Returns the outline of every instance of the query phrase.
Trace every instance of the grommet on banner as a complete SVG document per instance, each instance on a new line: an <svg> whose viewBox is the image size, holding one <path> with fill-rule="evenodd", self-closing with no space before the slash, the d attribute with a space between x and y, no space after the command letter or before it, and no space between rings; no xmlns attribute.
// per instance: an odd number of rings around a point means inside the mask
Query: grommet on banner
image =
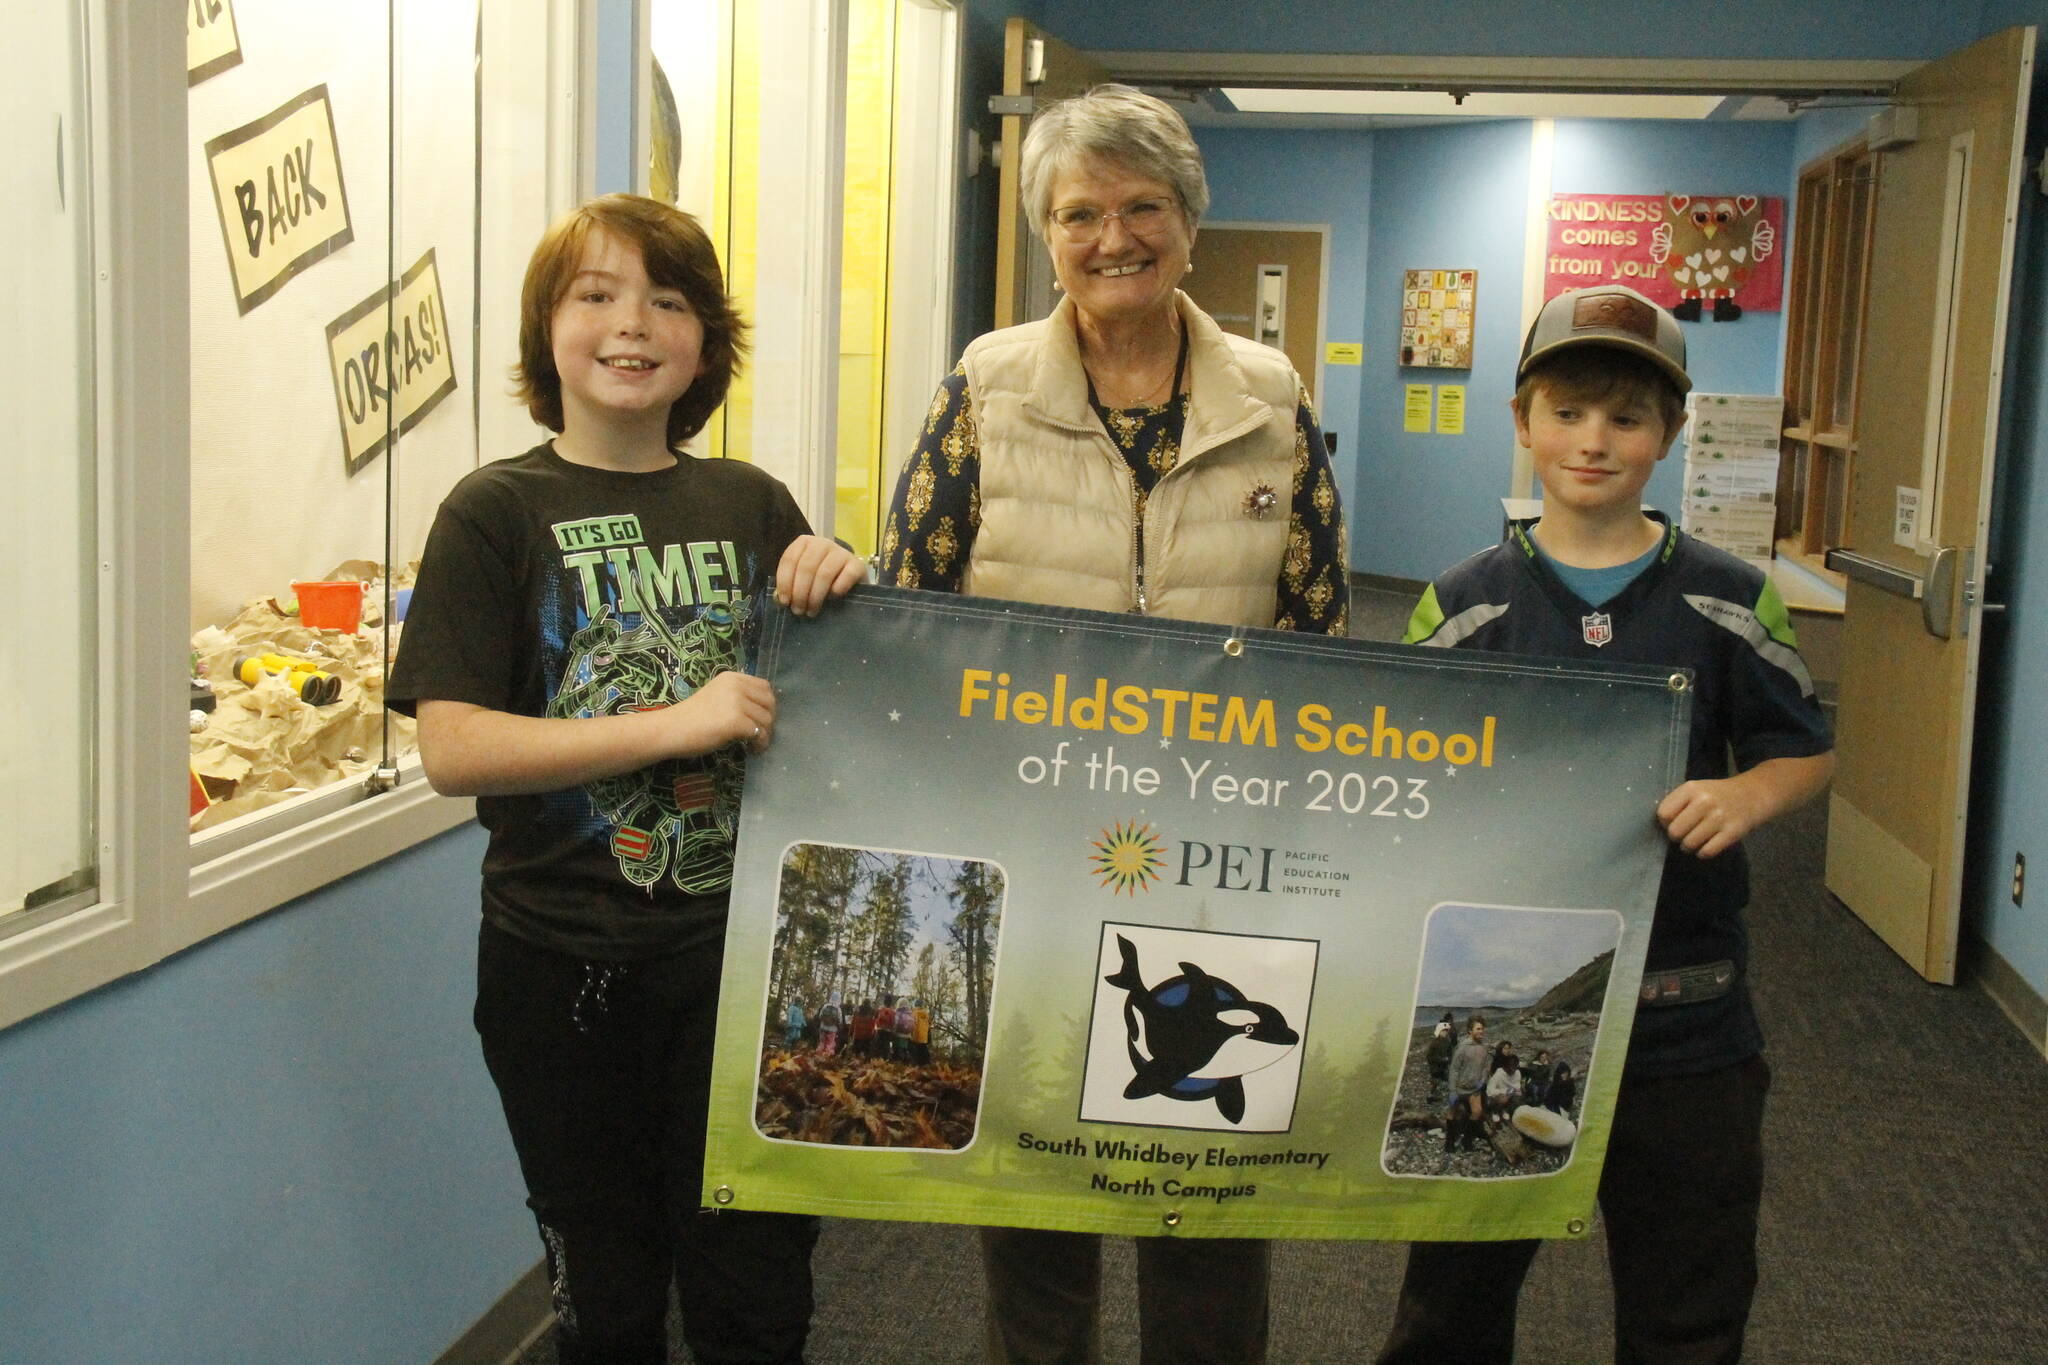
<svg viewBox="0 0 2048 1365"><path fill-rule="evenodd" d="M1566 1226L1568 1235L1576 1237L1582 1235L1586 1230L1586 1223L1584 1219L1574 1218L1569 1221Z"/></svg>
<svg viewBox="0 0 2048 1365"><path fill-rule="evenodd" d="M1169 1210L1163 1216L1163 1224L1169 1228L1177 1228L1183 1219L1180 1210Z"/></svg>
<svg viewBox="0 0 2048 1365"><path fill-rule="evenodd" d="M1244 651L1244 642L1241 638L1233 637L1225 641L1223 647L1225 654L1233 658L1241 656Z"/></svg>
<svg viewBox="0 0 2048 1365"><path fill-rule="evenodd" d="M714 1190L713 1199L715 1203L722 1206L731 1204L735 1196L731 1186L721 1185Z"/></svg>
<svg viewBox="0 0 2048 1365"><path fill-rule="evenodd" d="M1668 689L1674 693L1682 693L1688 690L1688 680L1685 674L1679 673L1672 673L1667 680Z"/></svg>

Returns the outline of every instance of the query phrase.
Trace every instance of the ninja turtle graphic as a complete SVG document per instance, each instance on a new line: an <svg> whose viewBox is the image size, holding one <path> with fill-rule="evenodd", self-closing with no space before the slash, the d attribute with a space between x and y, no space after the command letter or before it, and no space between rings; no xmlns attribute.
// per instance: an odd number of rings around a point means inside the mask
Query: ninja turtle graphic
<svg viewBox="0 0 2048 1365"><path fill-rule="evenodd" d="M699 758L661 761L651 767L589 782L584 789L612 828L611 845L624 876L636 886L651 886L666 875L685 893L704 894L724 889L730 883L730 860L725 855L735 836L745 760L735 751L721 750ZM752 613L745 601L705 606L681 628L672 628L656 610L646 610L627 628L608 604L567 642L562 682L546 711L550 717L591 717L657 709L682 702L719 672L738 668L746 623Z"/></svg>

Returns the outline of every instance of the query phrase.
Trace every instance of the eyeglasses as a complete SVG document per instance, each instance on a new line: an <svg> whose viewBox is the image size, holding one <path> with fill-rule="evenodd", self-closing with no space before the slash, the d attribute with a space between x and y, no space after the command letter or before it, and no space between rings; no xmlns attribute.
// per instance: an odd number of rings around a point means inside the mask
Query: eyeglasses
<svg viewBox="0 0 2048 1365"><path fill-rule="evenodd" d="M1068 241L1079 244L1091 243L1099 240L1111 218L1120 219L1128 232L1137 237L1154 237L1166 231L1172 220L1174 201L1164 198L1138 200L1120 211L1109 212L1087 205L1068 206L1053 210L1049 216Z"/></svg>

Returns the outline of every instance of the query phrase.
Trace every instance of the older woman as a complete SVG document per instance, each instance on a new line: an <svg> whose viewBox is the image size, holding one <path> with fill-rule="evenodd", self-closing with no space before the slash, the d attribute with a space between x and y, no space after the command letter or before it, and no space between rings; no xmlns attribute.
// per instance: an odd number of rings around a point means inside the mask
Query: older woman
<svg viewBox="0 0 2048 1365"><path fill-rule="evenodd" d="M1180 116L1158 99L1111 84L1044 110L1034 119L1022 151L1024 209L1048 247L1063 300L1048 318L977 338L935 397L922 439L901 476L883 538L884 580L900 585L1110 611L1343 634L1348 610L1348 570L1338 489L1302 382L1280 351L1225 333L1180 291L1208 196L1200 154ZM1268 1247L1263 1241L1143 1238L1137 1247L1143 1350L1147 1362L1253 1362L1265 1359ZM1099 1236L990 1227L984 1230L992 1359L1078 1362L1095 1358Z"/></svg>

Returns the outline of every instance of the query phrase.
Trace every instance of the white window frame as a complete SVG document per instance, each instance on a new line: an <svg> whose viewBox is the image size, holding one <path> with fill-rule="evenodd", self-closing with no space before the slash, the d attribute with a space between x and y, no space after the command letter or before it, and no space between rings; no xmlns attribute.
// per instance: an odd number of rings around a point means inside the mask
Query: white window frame
<svg viewBox="0 0 2048 1365"><path fill-rule="evenodd" d="M183 675L190 586L180 567L190 558L188 259L186 217L160 208L187 203L188 145L186 99L184 7L90 0L85 9L93 296L98 562L98 644L105 687L96 730L98 886L93 901L0 937L0 1029L72 999L473 818L474 802L434 795L413 758L401 764L397 787L372 796L354 782L195 841L185 814L188 702ZM517 279L545 222L580 199L589 184L593 120L586 70L594 31L591 0L530 0L525 8L493 0L482 7L488 42L516 56L486 74L509 89L544 90L541 100L485 101L482 269L489 280ZM480 374L503 375L516 356L517 291L498 288L481 299ZM484 453L522 449L535 429L513 405L484 403L478 438ZM545 173L533 175L536 148L545 155Z"/></svg>
<svg viewBox="0 0 2048 1365"><path fill-rule="evenodd" d="M99 497L98 642L108 684L96 729L99 886L92 902L0 937L0 1029L79 996L474 818L474 802L434 795L413 757L400 763L398 785L375 795L350 782L194 839L185 814L188 703L182 671L191 585L177 567L190 557L188 223L158 207L185 203L189 157L186 107L184 8L88 0L85 62L90 107L96 468ZM799 262L756 302L756 368L764 391L783 396L757 414L757 445L823 534L830 534L836 460L836 385L847 17L846 0L760 0L753 8L782 53L761 132L763 198L797 210L760 226L760 259ZM516 280L544 224L592 192L596 122L591 82L596 0L493 0L482 7L487 45L519 56L487 68L486 80L542 93L542 99L484 100L481 273L486 280ZM953 128L961 61L959 8L946 0L917 0L941 53L942 87L919 93L920 175L931 209L919 244L897 254L928 266L904 305L931 319L926 346L897 365L915 415L949 363L954 204L958 171ZM499 287L479 298L479 375L504 375L516 359L517 291ZM538 430L512 403L481 403L478 442L485 456L525 448Z"/></svg>

